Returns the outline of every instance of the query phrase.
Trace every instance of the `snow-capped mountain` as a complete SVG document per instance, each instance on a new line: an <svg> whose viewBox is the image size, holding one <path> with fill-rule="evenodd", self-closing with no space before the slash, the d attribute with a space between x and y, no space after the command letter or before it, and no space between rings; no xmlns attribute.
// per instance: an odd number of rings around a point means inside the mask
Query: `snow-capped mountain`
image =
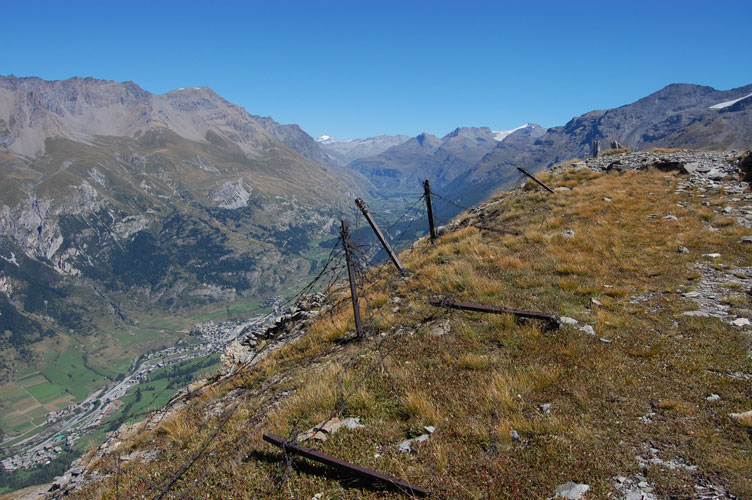
<svg viewBox="0 0 752 500"><path fill-rule="evenodd" d="M366 157L378 155L392 147L407 141L410 137L403 135L383 135L361 139L354 139L342 141L335 139L327 135L323 135L315 139L321 148L334 159L336 163L344 166L355 160Z"/></svg>

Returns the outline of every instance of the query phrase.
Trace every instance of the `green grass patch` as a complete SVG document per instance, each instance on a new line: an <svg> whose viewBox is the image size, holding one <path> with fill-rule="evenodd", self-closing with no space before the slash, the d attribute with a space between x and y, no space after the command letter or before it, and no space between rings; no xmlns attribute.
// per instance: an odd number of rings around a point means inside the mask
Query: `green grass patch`
<svg viewBox="0 0 752 500"><path fill-rule="evenodd" d="M91 392L95 389L108 381L106 378L96 373L85 366L82 350L73 348L67 351L58 356L54 363L42 370L43 375L49 380L62 387L64 391L70 393L78 400L82 400Z"/></svg>
<svg viewBox="0 0 752 500"><path fill-rule="evenodd" d="M26 391L40 403L43 404L43 400L55 400L60 394L64 393L64 389L59 385L48 382L45 382L40 384L26 388Z"/></svg>

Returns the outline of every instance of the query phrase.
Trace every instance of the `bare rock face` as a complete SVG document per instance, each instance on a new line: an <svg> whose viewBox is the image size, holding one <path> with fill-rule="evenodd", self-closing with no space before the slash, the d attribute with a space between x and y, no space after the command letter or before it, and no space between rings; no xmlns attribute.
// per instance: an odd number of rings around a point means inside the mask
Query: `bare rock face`
<svg viewBox="0 0 752 500"><path fill-rule="evenodd" d="M217 203L219 207L232 210L247 206L251 196L252 188L246 186L242 179L237 179L234 181L226 181L217 189L210 193L209 198L213 201Z"/></svg>
<svg viewBox="0 0 752 500"><path fill-rule="evenodd" d="M748 153L740 162L740 168L744 176L744 181L747 182L752 183L752 153Z"/></svg>
<svg viewBox="0 0 752 500"><path fill-rule="evenodd" d="M327 307L324 303L324 295L317 293L302 296L296 304L283 310L280 315L268 317L264 320L246 329L229 345L221 356L222 374L227 375L233 373L240 366L258 361L270 352L292 341L300 336L315 317Z"/></svg>

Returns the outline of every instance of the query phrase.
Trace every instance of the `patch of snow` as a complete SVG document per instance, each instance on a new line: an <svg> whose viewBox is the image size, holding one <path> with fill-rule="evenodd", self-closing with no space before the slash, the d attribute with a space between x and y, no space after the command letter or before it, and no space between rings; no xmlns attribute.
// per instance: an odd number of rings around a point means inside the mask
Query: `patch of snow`
<svg viewBox="0 0 752 500"><path fill-rule="evenodd" d="M531 124L527 123L523 125L511 130L503 131L491 131L494 135L495 140L500 141L504 140L506 137L510 135L516 131L531 126L529 125Z"/></svg>
<svg viewBox="0 0 752 500"><path fill-rule="evenodd" d="M723 102L714 105L709 107L709 109L722 109L731 106L736 103L747 98L752 97L752 93L737 99Z"/></svg>
<svg viewBox="0 0 752 500"><path fill-rule="evenodd" d="M314 140L317 142L323 144L328 144L338 142L337 140L327 135L322 135Z"/></svg>
<svg viewBox="0 0 752 500"><path fill-rule="evenodd" d="M1 258L7 262L11 263L19 267L18 263L17 263L15 254L11 251L11 256L10 258L0 255L0 259Z"/></svg>

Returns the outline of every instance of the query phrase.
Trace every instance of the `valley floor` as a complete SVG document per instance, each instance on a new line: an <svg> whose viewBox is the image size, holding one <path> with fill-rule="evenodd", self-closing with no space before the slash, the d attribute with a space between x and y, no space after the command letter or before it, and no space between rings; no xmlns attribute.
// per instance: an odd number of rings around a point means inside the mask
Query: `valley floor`
<svg viewBox="0 0 752 500"><path fill-rule="evenodd" d="M402 278L385 266L365 275L363 313L368 325L366 339L354 340L352 312L345 288L331 291L328 305L308 327L305 334L257 363L192 394L185 403L162 418L120 431L106 446L78 463L88 483L71 492L71 498L103 499L180 496L186 498L402 498L408 492L384 490L308 460L287 456L261 439L264 432L293 440L334 417L356 417L363 426L328 434L325 441L310 439L299 444L425 486L434 498L551 498L567 481L571 491L588 489L587 498L752 498L752 430L729 415L752 410L752 328L743 320L752 318L752 245L752 193L732 175L710 183L691 182L686 174L655 169L596 172L583 165L540 177L557 192L549 194L532 185L503 195L456 220L433 245L423 238L400 256L411 276ZM512 317L453 311L427 304L434 297L547 312L562 317L564 327L547 331L536 321L518 323ZM404 452L399 448L407 439L426 435Z"/></svg>

